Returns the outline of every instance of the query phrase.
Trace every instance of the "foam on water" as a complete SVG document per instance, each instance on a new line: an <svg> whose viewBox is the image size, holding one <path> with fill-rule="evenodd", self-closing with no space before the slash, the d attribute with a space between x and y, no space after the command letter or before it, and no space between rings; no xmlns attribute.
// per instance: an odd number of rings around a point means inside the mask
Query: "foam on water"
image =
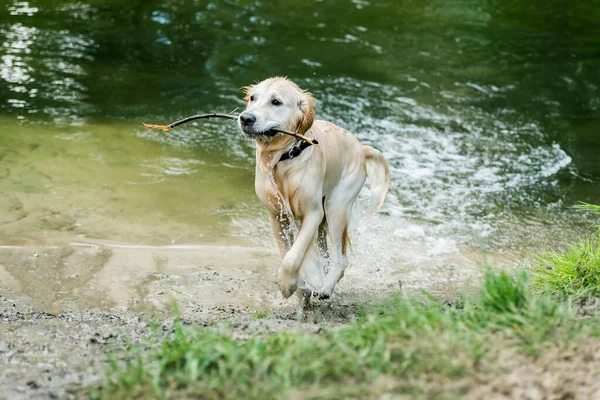
<svg viewBox="0 0 600 400"><path fill-rule="evenodd" d="M542 129L536 123L497 113L492 114L475 107L462 107L426 105L412 98L407 101L406 93L396 87L344 78L328 81L324 93L319 93L322 100L321 117L332 120L356 134L361 141L382 150L389 162L393 185L383 211L392 216L414 219L426 224L435 225L440 232L451 233L460 225L467 226L468 231L458 237L460 241L470 240L475 236L488 236L497 230L497 222L513 207L530 206L551 207L560 204L559 175L563 173L572 174L570 167L572 160L558 144L549 142Z"/></svg>

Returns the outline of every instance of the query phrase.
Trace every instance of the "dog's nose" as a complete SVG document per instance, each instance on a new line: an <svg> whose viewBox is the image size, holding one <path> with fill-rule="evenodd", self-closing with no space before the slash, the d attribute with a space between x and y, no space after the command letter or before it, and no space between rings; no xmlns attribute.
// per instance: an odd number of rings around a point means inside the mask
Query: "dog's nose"
<svg viewBox="0 0 600 400"><path fill-rule="evenodd" d="M244 112L246 113L242 113L239 118L242 125L247 126L254 124L256 121L256 116L251 113L250 113Z"/></svg>

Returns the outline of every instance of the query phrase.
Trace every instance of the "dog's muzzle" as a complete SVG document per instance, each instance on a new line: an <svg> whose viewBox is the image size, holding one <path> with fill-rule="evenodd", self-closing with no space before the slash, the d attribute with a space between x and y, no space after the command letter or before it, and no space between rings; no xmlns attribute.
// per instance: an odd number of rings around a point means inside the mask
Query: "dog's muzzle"
<svg viewBox="0 0 600 400"><path fill-rule="evenodd" d="M278 133L270 129L262 130L257 130L255 126L257 119L253 112L245 111L240 114L238 119L240 127L245 135L251 138L266 137L270 137L274 136Z"/></svg>

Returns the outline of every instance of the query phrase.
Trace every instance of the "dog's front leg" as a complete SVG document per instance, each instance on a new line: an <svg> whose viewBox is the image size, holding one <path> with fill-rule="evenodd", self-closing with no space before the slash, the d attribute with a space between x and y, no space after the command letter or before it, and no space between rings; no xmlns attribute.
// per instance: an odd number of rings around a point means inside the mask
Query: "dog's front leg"
<svg viewBox="0 0 600 400"><path fill-rule="evenodd" d="M298 234L293 244L283 259L278 275L278 284L281 292L284 298L288 298L296 291L298 282L298 272L308 247L317 233L320 224L324 215L323 209L319 207L312 210L306 214L303 220Z"/></svg>

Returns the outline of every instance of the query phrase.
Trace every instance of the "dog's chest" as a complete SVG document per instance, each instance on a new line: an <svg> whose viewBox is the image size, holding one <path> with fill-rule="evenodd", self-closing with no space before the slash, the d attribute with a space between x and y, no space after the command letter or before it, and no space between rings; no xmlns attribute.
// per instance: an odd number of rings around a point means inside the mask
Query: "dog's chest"
<svg viewBox="0 0 600 400"><path fill-rule="evenodd" d="M302 200L300 195L302 191L298 190L303 180L304 172L301 163L286 163L287 165L278 164L274 169L270 171L258 166L256 170L255 190L259 199L263 204L271 213L280 214L281 212L290 213L297 219L302 218L303 214Z"/></svg>

